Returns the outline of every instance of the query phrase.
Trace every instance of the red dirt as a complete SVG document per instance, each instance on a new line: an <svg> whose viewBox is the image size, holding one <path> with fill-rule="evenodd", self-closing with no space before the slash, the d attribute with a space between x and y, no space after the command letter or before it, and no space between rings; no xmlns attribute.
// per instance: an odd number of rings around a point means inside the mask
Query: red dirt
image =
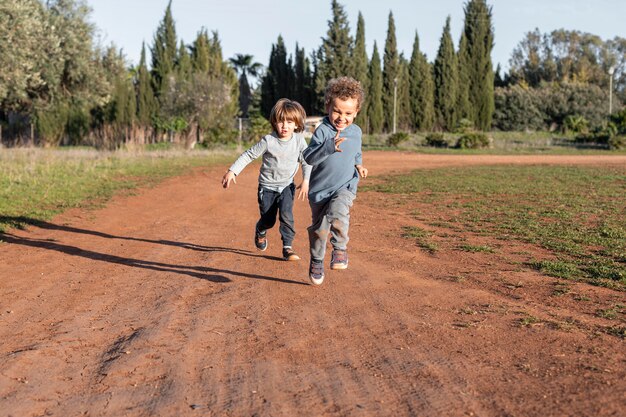
<svg viewBox="0 0 626 417"><path fill-rule="evenodd" d="M249 167L228 192L219 187L224 167L196 171L129 196L117 196L102 210L71 210L47 223L6 233L0 246L0 416L85 415L128 416L323 416L618 416L626 409L626 353L623 340L606 330L625 326L623 314L613 321L596 313L626 302L623 292L549 278L523 266L526 258L542 253L539 248L516 242L493 254L460 252L453 247L457 239L476 245L489 243L486 238L452 230L434 256L401 237L403 226L424 226L411 215L409 207L391 207L385 195L361 191L352 212L350 266L347 271L327 271L327 280L320 288L308 284L306 229L309 219L308 205L299 201L295 208L297 233L295 248L305 259L289 263L281 261L277 228L269 231L270 247L262 254L253 248L253 228L257 217L255 168ZM367 152L364 157L373 182L378 175L421 167L476 164L626 164L626 156L449 156Z"/></svg>

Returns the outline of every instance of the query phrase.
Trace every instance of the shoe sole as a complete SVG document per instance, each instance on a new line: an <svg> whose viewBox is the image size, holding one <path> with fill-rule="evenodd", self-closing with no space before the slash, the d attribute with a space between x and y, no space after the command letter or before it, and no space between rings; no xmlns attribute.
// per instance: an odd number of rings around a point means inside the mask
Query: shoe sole
<svg viewBox="0 0 626 417"><path fill-rule="evenodd" d="M298 255L290 255L292 256L282 258L286 261L297 261L301 259Z"/></svg>
<svg viewBox="0 0 626 417"><path fill-rule="evenodd" d="M322 285L323 282L325 277L323 275L320 279L316 279L310 276L309 277L309 278L312 284L316 286Z"/></svg>
<svg viewBox="0 0 626 417"><path fill-rule="evenodd" d="M334 264L329 268L332 270L344 270L348 268L348 265L346 264Z"/></svg>

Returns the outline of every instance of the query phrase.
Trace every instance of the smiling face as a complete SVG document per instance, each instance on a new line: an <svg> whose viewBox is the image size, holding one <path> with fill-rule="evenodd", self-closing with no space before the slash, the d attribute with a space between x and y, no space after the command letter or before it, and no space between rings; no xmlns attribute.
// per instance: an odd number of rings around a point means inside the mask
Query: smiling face
<svg viewBox="0 0 626 417"><path fill-rule="evenodd" d="M328 107L328 117L333 126L338 130L343 130L353 123L357 115L359 109L358 106L358 100L355 98L342 99L337 97L331 101Z"/></svg>
<svg viewBox="0 0 626 417"><path fill-rule="evenodd" d="M293 134L297 126L296 125L295 121L291 120L281 120L276 123L276 129L279 139L290 139Z"/></svg>

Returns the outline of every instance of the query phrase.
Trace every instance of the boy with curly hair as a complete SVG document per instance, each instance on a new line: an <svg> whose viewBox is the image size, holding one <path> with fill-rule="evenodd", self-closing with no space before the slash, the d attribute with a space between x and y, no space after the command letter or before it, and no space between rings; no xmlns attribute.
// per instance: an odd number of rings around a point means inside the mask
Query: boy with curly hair
<svg viewBox="0 0 626 417"><path fill-rule="evenodd" d="M304 159L312 168L308 194L312 215L312 224L308 228L310 247L310 257L309 278L314 285L321 285L324 280L324 260L328 235L333 249L330 266L334 271L348 268L348 255L347 250L349 222L349 212L356 195L359 177L366 178L369 172L362 164L362 131L354 122L364 100L364 91L359 82L351 77L340 77L329 81L325 91L325 107L328 115L314 133L309 145L303 152Z"/></svg>

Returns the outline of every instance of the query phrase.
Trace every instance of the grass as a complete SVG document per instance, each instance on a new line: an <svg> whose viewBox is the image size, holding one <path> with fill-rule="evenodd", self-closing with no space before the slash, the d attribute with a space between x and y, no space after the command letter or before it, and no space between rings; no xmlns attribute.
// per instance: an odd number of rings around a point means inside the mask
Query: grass
<svg viewBox="0 0 626 417"><path fill-rule="evenodd" d="M38 220L47 220L68 208L94 206L104 202L117 192L143 186L151 186L168 177L180 174L191 168L225 162L227 157L232 160L232 155L220 152L171 150L102 152L83 148L75 149L62 148L60 149L0 149L0 233L12 227L21 228Z"/></svg>
<svg viewBox="0 0 626 417"><path fill-rule="evenodd" d="M377 185L361 187L362 189L411 196L400 200L406 202L414 201L431 206L437 223L452 230L463 230L484 236L490 236L504 241L517 240L541 246L554 254L551 259L534 260L529 265L547 275L626 290L626 206L623 201L626 194L626 167L596 167L538 166L499 166L455 167L416 171L411 174L386 178ZM489 252L489 247L466 246L461 250Z"/></svg>
<svg viewBox="0 0 626 417"><path fill-rule="evenodd" d="M426 250L431 253L438 251L438 246L434 243L430 241L431 236L432 238L432 233L424 229L417 227L407 226L403 228L402 237L409 239L415 239L416 244L420 247Z"/></svg>
<svg viewBox="0 0 626 417"><path fill-rule="evenodd" d="M513 154L517 155L530 154L576 155L585 154L601 155L610 154L626 154L626 149L616 150L610 150L577 143L573 137L553 132L503 132L493 131L486 134L492 138L492 147L483 149L470 149L438 148L425 146L425 140L427 133L422 132L410 134L409 139L396 147L387 145L388 134L367 134L363 136L363 146L367 149L413 151L426 154L495 154L500 155ZM453 147L461 133L444 133L444 139Z"/></svg>

